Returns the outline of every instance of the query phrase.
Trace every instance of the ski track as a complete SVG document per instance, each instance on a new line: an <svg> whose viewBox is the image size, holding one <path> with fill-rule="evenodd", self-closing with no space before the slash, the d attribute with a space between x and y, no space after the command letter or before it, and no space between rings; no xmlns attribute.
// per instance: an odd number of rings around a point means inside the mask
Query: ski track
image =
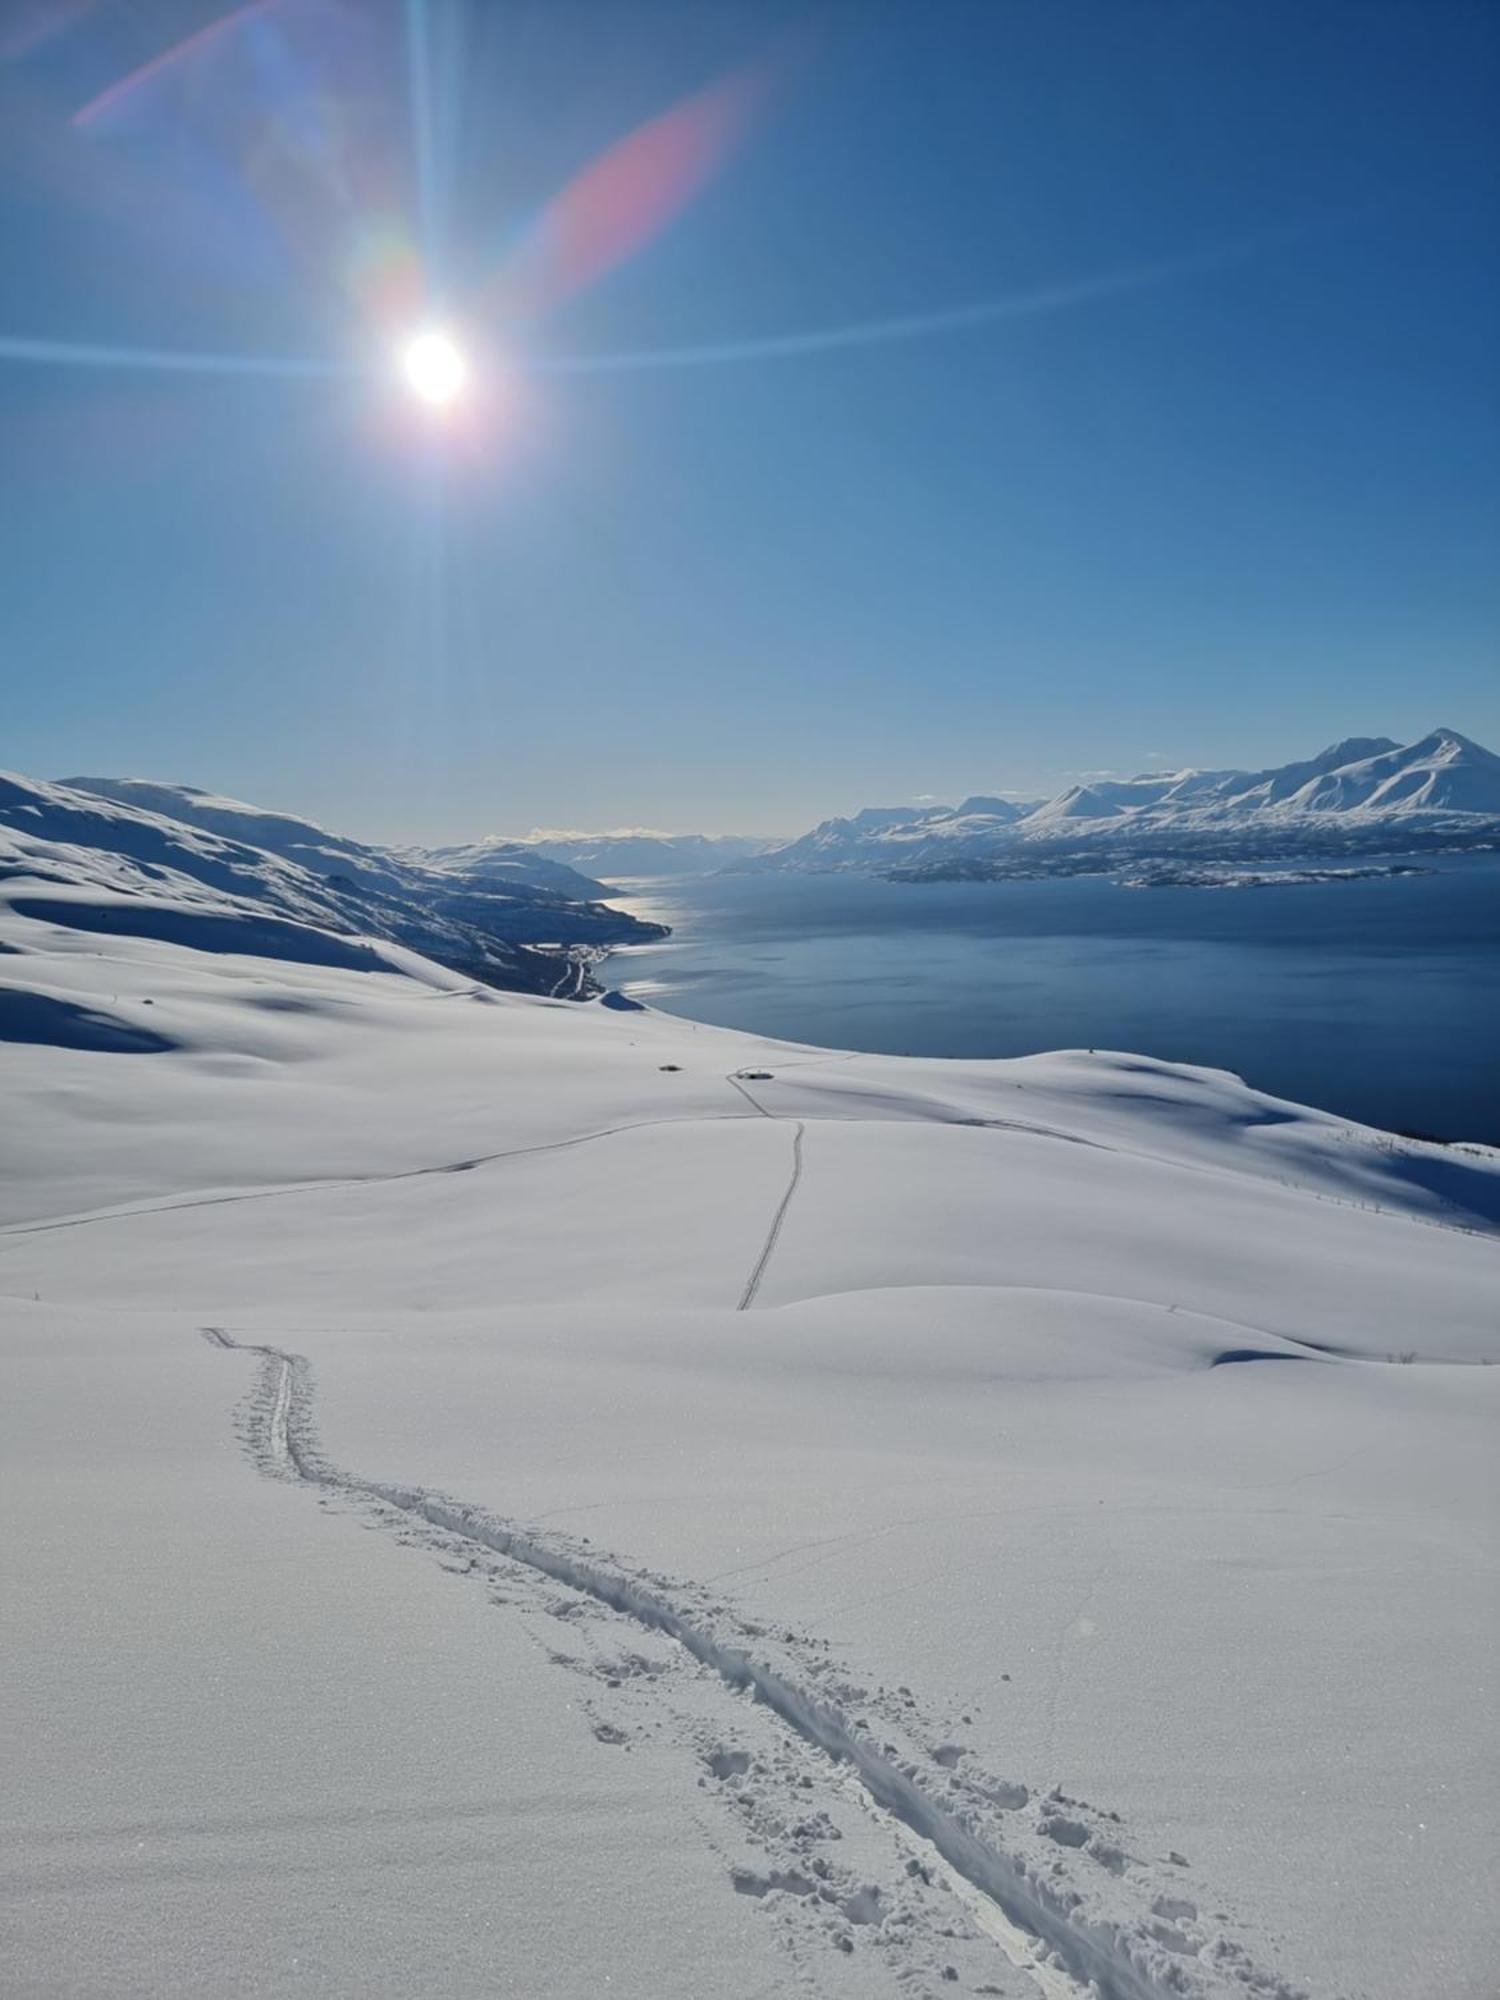
<svg viewBox="0 0 1500 2000"><path fill-rule="evenodd" d="M805 1125L801 1120L795 1122L793 1145L793 1159L790 1179L775 1213L757 1261L750 1274L738 1303L737 1310L746 1312L754 1302L774 1251L789 1209L802 1178Z"/></svg>
<svg viewBox="0 0 1500 2000"><path fill-rule="evenodd" d="M595 1558L429 1489L366 1478L335 1467L323 1457L313 1424L311 1374L307 1359L267 1343L240 1341L220 1326L204 1326L201 1336L218 1349L258 1354L264 1363L260 1387L246 1406L242 1433L251 1456L266 1475L398 1513L514 1563L674 1641L737 1695L750 1695L807 1746L856 1779L879 1824L950 1883L976 1927L1050 2000L1198 2000L1224 1988L1195 1980L1182 1959L1155 1970L1131 1946L1150 1942L1108 1920L1092 1921L1078 1913L1079 1898L976 1832L964 1815L943 1805L827 1700L722 1637L674 1603L666 1580L602 1566ZM1235 1987L1276 2000L1306 2000L1299 1990L1261 1971ZM778 1223L795 1189L795 1176L778 1213Z"/></svg>
<svg viewBox="0 0 1500 2000"><path fill-rule="evenodd" d="M755 1114L772 1120L776 1115L769 1111L745 1086L737 1074L731 1072L725 1079L751 1107Z"/></svg>
<svg viewBox="0 0 1500 2000"><path fill-rule="evenodd" d="M565 1150L628 1133L676 1125L735 1122L751 1115L773 1120L778 1117L758 1101L733 1073L724 1078L752 1108L748 1114L689 1113L654 1119L633 1120L571 1136L418 1167L357 1175L322 1177L212 1195L170 1199L143 1205L115 1207L99 1212L0 1226L0 1240L129 1220L136 1217L392 1184L424 1177L454 1175L516 1159ZM852 1117L837 1122L867 1122ZM812 1062L788 1068L816 1067ZM828 1060L852 1060L853 1056Z"/></svg>
<svg viewBox="0 0 1500 2000"><path fill-rule="evenodd" d="M785 1123L785 1115L772 1111L749 1090L737 1071L723 1078L751 1107L748 1114L687 1113L675 1116L629 1121L566 1137L412 1168L284 1182L269 1187L166 1200L32 1222L0 1225L0 1240L81 1228L143 1216L393 1184L426 1177L456 1175L517 1159L566 1150L632 1132L676 1125L734 1122L750 1115ZM1234 1180L1255 1179L1311 1199L1366 1213L1382 1213L1413 1224L1483 1236L1497 1233L1493 1228L1404 1209L1390 1211L1377 1201L1367 1202L1315 1188L1287 1176L1246 1175L1242 1170L1202 1163L1192 1170ZM1001 1132L1078 1146L1160 1166L1181 1165L1145 1150L1091 1139L1039 1123L1000 1117L941 1115L940 1108L924 1122ZM867 1117L824 1111L820 1123L876 1123ZM784 1065L787 1072L824 1066L818 1062ZM860 1052L828 1059L829 1063L856 1059ZM1455 1206L1445 1197L1438 1197L1447 1208Z"/></svg>
<svg viewBox="0 0 1500 2000"><path fill-rule="evenodd" d="M0 1228L0 1237L29 1235L135 1219L141 1216L391 1184L425 1177L455 1175L512 1159L565 1150L635 1131L677 1125L744 1121L746 1114L726 1114L724 1118L690 1115L631 1121L563 1138L427 1166L375 1173L283 1183L273 1187L161 1202L137 1207L117 1208L91 1214Z"/></svg>

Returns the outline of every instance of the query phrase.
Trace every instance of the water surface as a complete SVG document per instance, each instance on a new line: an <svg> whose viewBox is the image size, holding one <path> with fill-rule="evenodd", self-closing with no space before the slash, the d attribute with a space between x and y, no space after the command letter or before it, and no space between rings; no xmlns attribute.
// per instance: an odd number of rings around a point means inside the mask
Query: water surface
<svg viewBox="0 0 1500 2000"><path fill-rule="evenodd" d="M1060 1047L1107 1047L1232 1069L1257 1087L1392 1129L1500 1143L1500 856L1427 857L1434 874L1248 889L1122 889L1100 877L988 884L897 884L851 875L729 875L626 885L623 907L673 926L672 939L612 954L604 977L630 995L690 1018L809 1043L890 1053L996 1058Z"/></svg>

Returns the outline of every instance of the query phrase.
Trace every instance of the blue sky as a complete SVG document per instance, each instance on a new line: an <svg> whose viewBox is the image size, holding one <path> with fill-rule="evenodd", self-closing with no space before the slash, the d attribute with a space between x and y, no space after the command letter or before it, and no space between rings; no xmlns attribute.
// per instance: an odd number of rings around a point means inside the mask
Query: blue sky
<svg viewBox="0 0 1500 2000"><path fill-rule="evenodd" d="M1414 736L1441 722L1500 744L1500 415L1497 411L1500 13L1480 0L1303 5L1034 0L675 5L288 0L241 9L144 0L21 0L0 45L5 270L0 285L5 764L41 775L97 770L192 781L388 839L617 823L790 832L858 804L1002 789L1046 793L1089 770L1281 761L1351 732ZM624 136L708 87L751 79L747 128L673 220L587 286L517 309L512 275L546 232L551 198ZM474 357L475 405L434 418L411 407L389 358L401 311L379 271L416 260ZM317 362L306 377L5 360L19 341ZM1010 300L1008 317L785 353L775 339ZM646 354L660 365L568 370L562 362ZM412 34L425 78L413 120Z"/></svg>

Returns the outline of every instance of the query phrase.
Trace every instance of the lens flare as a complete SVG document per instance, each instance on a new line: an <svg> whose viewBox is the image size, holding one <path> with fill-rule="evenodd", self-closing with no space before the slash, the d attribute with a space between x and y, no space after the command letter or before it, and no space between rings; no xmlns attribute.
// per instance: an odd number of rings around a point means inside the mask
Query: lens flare
<svg viewBox="0 0 1500 2000"><path fill-rule="evenodd" d="M86 129L105 118L144 86L188 60L201 55L227 40L234 30L284 4L284 0L247 0L245 4L218 18L158 54L100 93L73 114L71 122L75 129Z"/></svg>
<svg viewBox="0 0 1500 2000"><path fill-rule="evenodd" d="M450 334L439 328L428 328L412 337L401 351L401 369L408 386L421 402L438 409L449 407L462 393L468 384L470 372L466 356Z"/></svg>
<svg viewBox="0 0 1500 2000"><path fill-rule="evenodd" d="M522 235L491 282L489 304L510 318L542 315L632 257L663 232L714 179L748 135L777 79L773 66L738 72L676 104L608 148L559 192Z"/></svg>

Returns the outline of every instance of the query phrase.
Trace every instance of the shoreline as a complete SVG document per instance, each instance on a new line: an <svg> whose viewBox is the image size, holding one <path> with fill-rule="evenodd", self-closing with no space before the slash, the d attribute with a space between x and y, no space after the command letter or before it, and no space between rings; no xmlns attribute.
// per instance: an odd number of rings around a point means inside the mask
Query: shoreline
<svg viewBox="0 0 1500 2000"><path fill-rule="evenodd" d="M1244 1075L1258 1087L1392 1133L1411 1133L1444 1145L1500 1146L1500 1051L1491 1022L1500 1012L1500 967L1500 856L1456 855L1424 877L1385 875L1284 884L1296 897L1218 895L1122 894L1097 879L935 885L932 897L909 898L880 878L848 871L633 880L618 887L617 901L672 921L667 941L609 948L598 969L605 986L676 1017L831 1049L994 1061L1061 1047L1126 1047ZM1324 996L1338 990L1338 1013L1328 1013Z"/></svg>

